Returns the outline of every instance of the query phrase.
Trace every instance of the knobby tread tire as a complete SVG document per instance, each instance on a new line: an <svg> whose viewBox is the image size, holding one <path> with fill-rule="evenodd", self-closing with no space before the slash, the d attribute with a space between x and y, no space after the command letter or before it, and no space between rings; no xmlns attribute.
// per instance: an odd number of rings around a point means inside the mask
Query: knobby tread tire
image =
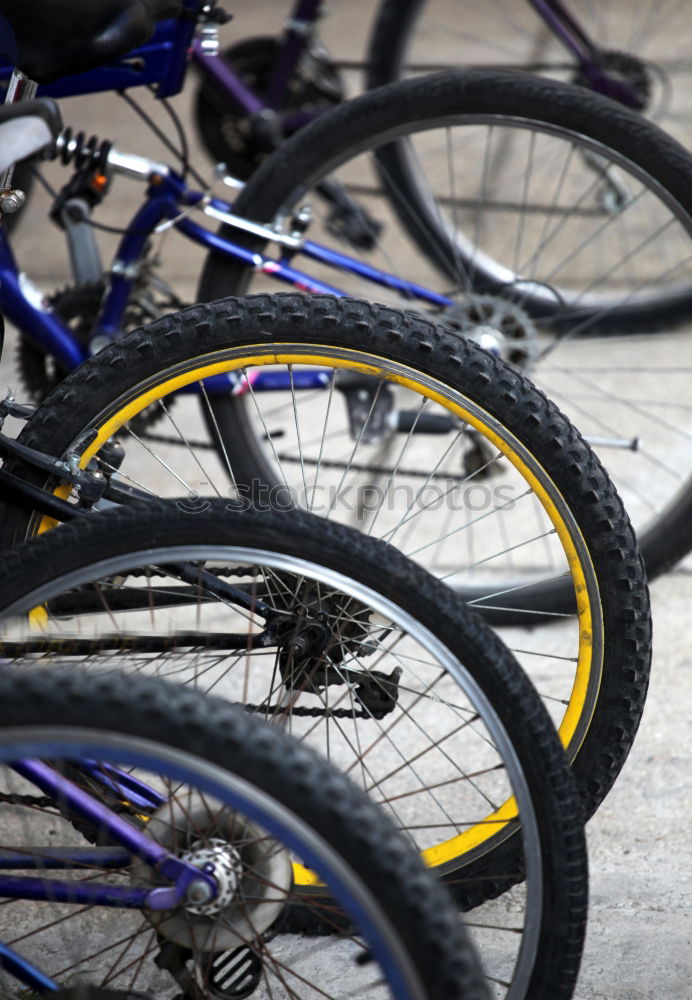
<svg viewBox="0 0 692 1000"><path fill-rule="evenodd" d="M325 344L371 352L427 373L470 397L512 431L538 462L566 500L586 542L598 581L604 626L603 668L597 703L588 732L572 763L588 816L592 814L611 787L629 752L641 717L647 689L651 654L651 625L649 599L642 561L624 507L599 461L568 420L528 379L468 341L459 339L423 316L354 300L283 294L251 296L196 306L127 335L66 378L27 424L19 437L21 443L59 457L69 451L75 439L103 413L119 408L118 400L133 389L184 361L230 347L277 342ZM0 547L18 543L31 528L28 512L0 507ZM8 463L8 468L37 484L52 485L44 473ZM574 609L574 595L565 587L566 610Z"/></svg>
<svg viewBox="0 0 692 1000"><path fill-rule="evenodd" d="M331 845L371 890L405 945L430 1000L487 999L488 994L476 956L441 887L425 875L422 864L403 837L379 809L311 749L226 702L157 679L109 673L95 675L63 668L48 671L0 671L0 728L51 726L86 727L147 739L190 753L240 776L300 816Z"/></svg>
<svg viewBox="0 0 692 1000"><path fill-rule="evenodd" d="M493 706L515 750L531 794L539 832L544 891L537 962L527 997L555 998L571 996L579 967L587 909L586 858L581 804L547 711L527 678L510 653L479 616L460 605L453 592L385 542L302 511L259 511L213 500L205 514L190 514L169 502L155 501L101 513L60 528L0 558L0 579L9 581L3 590L0 611L21 597L25 599L43 583L76 567L123 552L148 552L160 546L201 544L211 538L215 544L233 544L280 552L323 565L366 584L418 619L446 645L473 676ZM466 911L509 888L516 881L496 874L522 870L522 850L518 832L467 867L443 869L443 875L459 906ZM289 929L316 932L314 917L308 909L291 913Z"/></svg>
<svg viewBox="0 0 692 1000"><path fill-rule="evenodd" d="M309 189L313 180L346 155L354 156L375 137L403 123L455 113L515 115L526 120L565 126L621 154L654 179L662 196L676 204L692 226L692 191L689 152L648 119L599 94L551 80L514 72L481 69L445 72L394 83L346 103L302 130L262 165L234 202L234 212L258 222L270 222L297 203L298 193ZM640 538L641 549L650 578L667 571L692 549L692 476L676 502ZM666 302L624 305L612 314L615 329L652 331L673 327L690 318L692 295L689 289ZM207 259L198 290L199 301L210 301L227 295L247 292L253 274L252 270L213 251ZM222 227L225 237L255 250L262 250L264 242ZM242 419L242 401L236 400L227 405L228 422ZM404 224L415 225L415 220L406 219L406 198L397 207Z"/></svg>

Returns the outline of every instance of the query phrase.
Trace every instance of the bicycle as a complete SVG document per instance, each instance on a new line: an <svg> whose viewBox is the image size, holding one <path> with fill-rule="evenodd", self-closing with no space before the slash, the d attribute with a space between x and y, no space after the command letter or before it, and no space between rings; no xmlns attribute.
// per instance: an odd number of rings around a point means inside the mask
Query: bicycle
<svg viewBox="0 0 692 1000"><path fill-rule="evenodd" d="M642 18L611 3L606 11L559 0L529 0L521 7L502 4L480 11L462 0L382 0L376 12L365 62L332 59L317 38L317 25L324 13L320 0L296 0L276 37L250 38L225 49L218 61L215 25L225 25L231 18L217 3L207 4L208 29L195 41L191 18L158 26L155 36L128 60L104 70L95 69L88 80L64 79L53 82L47 96L60 97L160 82L161 47L192 45L192 59L202 79L195 112L201 138L216 161L226 162L236 176L246 176L268 150L344 98L341 69L364 69L368 90L401 78L405 72L419 73L472 65L503 69L514 68L561 75L638 111L644 110L670 127L679 116L679 89L670 84L670 75L687 71L686 49L671 53L669 40L662 58L660 32L651 31L654 9L659 22L676 13L651 6ZM175 93L178 82L173 77L162 87L162 95ZM11 66L0 67L0 81L10 80ZM185 4L187 15L196 10L194 3ZM502 42L498 44L498 28L504 29ZM657 56L647 55L652 46ZM178 57L178 75L183 67Z"/></svg>
<svg viewBox="0 0 692 1000"><path fill-rule="evenodd" d="M489 94L486 106L493 115L504 114L507 134L521 143L524 165L533 145L545 139L553 156L568 155L573 141L583 153L572 154L574 175L562 165L589 205L550 202L531 231L517 222L507 243L535 262L534 275L501 263L506 247L496 242L474 258L463 238L451 244L445 234L449 219L427 201L428 179L399 170L388 190L406 233L387 207L387 230L371 252L383 256L385 268L377 268L343 252L344 225L336 223L330 202L318 243L289 233L305 228L300 190L280 192L287 177L297 178L277 160L277 172L253 183L237 203L242 213L283 219L282 200L297 198L280 234L273 222L260 232L284 245L279 259L239 244L243 223L216 200L204 209L242 228L217 237L178 212L204 200L162 165L133 159L66 135L60 145L67 159L75 157L99 169L82 177L74 202L107 161L116 173L135 172L155 180L116 257L115 275L103 284L106 267L77 273L77 285L56 295L52 310L19 287L17 267L5 254L4 303L7 314L35 338L37 347L22 346L22 370L35 398L41 398L63 373L96 348L128 326L182 304L170 290L159 291L146 247L155 224L173 218L185 238L221 248L230 266L222 271L219 254L209 262L201 289L203 299L243 289L254 270L313 291L339 290L323 265L338 264L342 289L416 303L459 332L480 340L540 380L579 422L586 421L591 443L603 451L633 513L651 574L666 569L690 547L687 486L680 486L676 450L686 440L684 380L665 399L643 407L638 404L654 371L643 362L633 370L631 343L612 339L597 348L613 356L610 364L588 364L594 348L583 335L603 330L671 328L685 322L689 309L686 275L689 232L685 155L639 119L587 95L514 77L471 76L447 77L435 93L415 82L385 99L409 108L413 99L425 101L420 126L436 100L468 103L473 121L468 130L477 136L485 110L477 108L478 92ZM233 455L234 439L223 430L225 450L241 463L244 455L255 455L249 478L268 478L267 466L240 399L222 399L227 383L209 384L216 424L243 428L244 444ZM586 237L606 233L602 253L618 250L622 284L604 301L593 278L593 246ZM566 241L572 231L582 255L569 254L561 261L563 286L546 284L552 269L539 260L543 243L555 244L555 214ZM424 283L393 277L390 264L405 249L426 249L432 265ZM323 171L324 144L331 141L331 126L310 125L320 145L313 161L306 140L296 136L291 153L308 170ZM371 113L388 117L378 99L367 98L351 112L338 110L337 126L356 143L355 119ZM372 211L353 215L363 194L362 177L372 186L369 166L347 199L349 225L356 217L361 235L373 238ZM70 229L74 259L94 265L93 241L84 242L86 226ZM678 361L688 340L658 333L655 342ZM528 172L522 169L518 178L509 177L510 203L521 205ZM478 227L496 209L471 198L471 215ZM460 291L448 286L469 285L453 271L473 259L472 288ZM295 267L295 254L306 253L320 280ZM416 126L405 114L391 121L400 136ZM581 284L568 286L577 263L589 265ZM330 384L323 372L305 381L309 389ZM623 262L620 243L640 233ZM479 157L477 185L483 190L485 157ZM581 122L579 133L561 124L562 116ZM326 189L348 194L348 181ZM394 273L423 265L409 259ZM290 377L270 381L290 391ZM265 188L274 183L279 199L273 202ZM318 184L315 205L320 206L325 184ZM665 200L659 199L659 176L664 178ZM608 413L615 399L620 410L613 420ZM399 191L400 177L408 177L409 187ZM258 378L256 398L268 382ZM667 288L655 279L667 272ZM45 357L52 351L57 374ZM661 473L652 484L651 468ZM543 134L558 129L556 139ZM540 188L542 175L531 182Z"/></svg>
<svg viewBox="0 0 692 1000"><path fill-rule="evenodd" d="M454 68L520 69L574 82L646 114L684 141L689 141L685 81L690 66L683 33L665 30L679 21L679 5L611 3L606 6L556 0L530 0L522 4L499 3L482 8L463 0L384 0L377 6L363 61L332 57L315 36L321 8L317 1L297 4L276 36L253 36L223 48L221 71L208 56L196 53L195 62L201 77L195 107L195 123L203 145L216 162L225 162L234 175L247 178L279 136L284 138L315 117L316 108L326 110L343 100L342 70L360 70L364 75L365 89L373 89L407 76ZM273 134L261 120L262 115L273 114Z"/></svg>
<svg viewBox="0 0 692 1000"><path fill-rule="evenodd" d="M318 742L345 769L350 769L393 812L433 868L454 887L458 904L477 915L499 987L512 996L570 996L577 975L585 915L584 856L580 809L546 710L508 652L460 606L451 593L388 546L298 512L268 514L237 503L134 504L121 492L122 510L88 514L17 479L15 487L25 506L77 521L8 553L0 571L5 602L0 656L11 661L17 676L27 664L77 659L96 668L126 662L130 671L151 670L240 699L246 710L273 719ZM3 448L38 468L67 475L82 492L99 477L65 466L34 449L19 449L4 435ZM325 928L314 912L298 907L285 917L284 929L293 933ZM308 872L295 870L295 897L323 895ZM492 900L509 890L512 926ZM3 411L26 417L25 409L5 402ZM452 813L463 797L464 809L460 820ZM433 711L436 735L428 736Z"/></svg>
<svg viewBox="0 0 692 1000"><path fill-rule="evenodd" d="M331 298L259 297L246 302L228 301L209 310L199 309L119 341L67 380L21 435L20 443L51 456L48 466L31 468L15 445L2 441L8 459L0 475L5 490L18 488L18 479L47 491L37 509L49 517L74 517L74 506L63 501L77 485L83 504L126 501L135 492L190 493L192 505L205 502L171 446L155 446L162 463L152 457L152 445L130 419L148 409L148 419L159 414L183 443L183 459L196 460L187 449L192 418L181 395L177 417L169 408L170 386L195 386L209 374L240 371L242 384L254 389L253 378L244 378L245 365L275 363L277 342L300 369L311 359L321 377L326 363L346 374L379 371L380 383L346 381L343 389L368 393L355 436L357 443L378 426L372 399L381 397L391 413L391 395L411 429L423 419L441 423L445 434L426 442L428 470L434 470L439 458L469 423L477 430L480 456L467 471L444 474L432 499L437 506L454 487L460 507L443 533L436 526L439 510L426 508L430 498L417 499L428 472L406 494L382 483L382 498L392 495L397 503L382 524L384 535L397 526L410 504L408 529L429 523L432 540L471 521L489 529L477 541L477 558L464 557L469 571L457 578L461 592L479 608L515 625L552 622L558 627L533 633L529 643L510 633L510 642L546 693L593 811L625 759L644 697L649 663L648 602L639 557L623 509L596 460L561 416L526 381L477 349L414 317ZM503 549L494 526L528 543L514 553L514 573L526 573L525 583L502 588L479 576L485 556ZM509 493L470 518L463 504L466 489L489 489L478 476L485 468L503 468ZM5 510L2 524L15 541L40 530L42 517L17 508ZM548 611L545 586L537 584L530 559L536 554L542 571L549 556ZM317 393L319 428L324 426L325 408L338 389ZM200 466L213 484L215 471L206 452ZM578 587L579 628L570 624ZM326 485L339 492L340 465ZM260 489L258 499L271 507L272 492ZM332 330L332 347L324 347L324 328ZM2 412L23 412L8 400ZM151 479L157 469L167 478L163 483ZM314 484L313 471L305 474L308 491ZM322 513L329 513L330 495L325 495ZM351 464L367 467L355 453ZM448 541L440 555L454 554Z"/></svg>
<svg viewBox="0 0 692 1000"><path fill-rule="evenodd" d="M301 995L343 996L355 986L363 997L481 999L488 997L478 960L450 902L385 815L323 761L275 727L266 727L236 708L148 678L85 674L75 670L20 671L0 669L3 711L0 720L3 829L0 880L4 918L0 935L0 980L8 996L20 989L38 995L124 997L177 990L181 996L227 998L301 989ZM321 895L300 903L328 922L334 933L315 955L314 943L285 934L281 918L295 902L290 871L305 863L322 879Z"/></svg>
<svg viewBox="0 0 692 1000"><path fill-rule="evenodd" d="M262 384L295 399L298 385L318 389L308 395L319 416L291 417L299 448L299 487L308 494L323 482L304 470L330 469L323 514L332 513L349 467L372 476L384 469L379 504L362 503L369 531L381 515L381 533L397 541L397 527L420 530L419 559L452 558L442 575L456 574L457 591L488 615L515 626L552 622L556 627L531 634L510 633L510 641L545 693L577 775L590 814L611 785L631 745L645 695L650 658L647 594L635 541L621 504L596 459L563 417L523 378L466 340L457 338L421 317L331 298L259 297L245 301L229 300L207 309L201 307L118 341L64 383L50 402L30 421L18 444L3 439L2 486L31 498L39 516L23 508L3 510L4 539L13 543L45 528L44 517L73 518L77 507L125 501L142 492L190 493L192 505L200 502L200 472L221 497L234 479L241 495L269 503L286 496L292 506L291 477L251 484L254 455L248 440L247 475L235 477L225 442L218 472L211 456L198 457L191 434L194 419L185 408L184 388L200 393L212 436L220 426L211 402L216 388L229 406L244 396L254 408ZM485 500L485 512L471 511L466 490L490 491L482 476L499 469L509 493ZM182 465L168 444L152 443L147 426L158 415L183 445ZM420 491L430 483L438 487L432 501L439 506L456 489L448 524L439 532L437 511ZM301 461L301 429L320 427L314 454ZM377 447L391 445L392 427L402 434L392 460L378 456ZM341 444L334 471L330 460L345 418L348 422L346 452ZM260 436L276 426L268 408L260 416ZM471 539L461 567L454 536ZM44 453L40 468L22 452L21 445ZM326 438L325 414L336 414L335 437ZM29 415L8 397L1 413ZM404 462L408 446L416 448L413 477ZM155 469L172 477L162 484L151 479ZM282 447L266 441L280 465ZM178 417L168 405L175 388ZM500 571L493 575L492 557L499 555ZM379 514L391 497L398 505Z"/></svg>
<svg viewBox="0 0 692 1000"><path fill-rule="evenodd" d="M202 478L221 496L233 481L266 501L274 490L297 485L287 462L295 455L299 489L307 500L313 487L328 487L323 513L332 513L349 469L380 479L379 501L366 511L365 525L397 540L397 528L421 528L421 543L404 544L430 565L446 559L438 571L456 583L459 593L497 621L518 625L563 621L561 628L533 633L530 644L512 633L509 641L547 696L591 813L609 788L629 749L645 694L649 660L646 595L637 552L622 507L592 455L557 412L522 377L489 358L472 343L451 336L421 317L350 303L343 306L324 295L310 303L299 297L225 302L209 310L193 310L172 324L166 321L109 349L73 380L68 380L22 435L21 442L51 454L64 466L32 471L15 462L3 470L4 483L14 487L6 472L67 497L63 468L71 465L85 503L116 499L138 490L179 494L182 486L197 503ZM240 435L243 425L237 404L245 400L256 419L233 452L226 432L220 469L196 447L189 411L170 413L170 391L198 387L211 434L222 436L213 390L220 389L231 435ZM42 518L7 510L4 519L8 542L38 532ZM183 449L176 459L173 445L142 436L148 422L158 416ZM262 383L285 391L291 420L270 415L279 395L261 396ZM257 478L257 435L279 469ZM495 498L482 476L500 469L509 492ZM317 392L301 396L319 409L299 419L293 403L306 384ZM438 530L438 510L450 493L460 509L446 512L450 521ZM469 539L463 567L449 539ZM301 426L315 437L312 454L303 453ZM466 500L477 503L477 486L485 509L472 511ZM579 610L579 627L573 630L566 616ZM438 492L421 500L421 489L433 483ZM156 470L171 478L163 484L151 478ZM286 462L280 441L289 435ZM339 380L332 380L329 368L340 368ZM410 446L415 462L403 464ZM91 478L89 464L104 478ZM392 496L399 506L385 509ZM400 427L401 441L389 431Z"/></svg>
<svg viewBox="0 0 692 1000"><path fill-rule="evenodd" d="M224 502L196 514L159 501L94 515L25 544L0 561L3 596L0 653L20 676L27 667L74 661L87 666L91 677L118 666L130 676L148 672L241 703L247 711L274 722L313 745L368 792L422 853L424 860L449 887L472 927L496 996L570 997L576 980L586 912L581 814L550 719L513 659L489 631L460 610L450 594L391 549L337 525L317 524L305 514L239 510ZM290 933L325 933L317 912L296 908L284 920ZM320 892L311 874L294 869L295 902Z"/></svg>

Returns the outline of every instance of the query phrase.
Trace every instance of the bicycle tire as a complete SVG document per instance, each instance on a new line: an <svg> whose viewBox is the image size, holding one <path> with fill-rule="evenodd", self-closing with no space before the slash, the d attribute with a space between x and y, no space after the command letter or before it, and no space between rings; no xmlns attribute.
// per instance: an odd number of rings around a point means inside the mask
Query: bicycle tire
<svg viewBox="0 0 692 1000"><path fill-rule="evenodd" d="M400 152L403 144L391 141L402 128L414 129L419 123L453 121L453 116L513 118L542 127L555 127L593 141L603 153L615 152L650 176L682 212L687 233L692 228L689 189L684 180L689 169L686 149L643 117L600 95L556 81L523 74L493 70L452 71L403 81L348 101L300 131L269 160L260 177L243 187L233 210L257 222L273 221L303 197L315 180L346 159L353 158L374 141L384 147L378 155L382 180L402 226L408 231L416 246L451 280L459 279L457 259L470 253L463 248L450 252L450 238L438 210L429 206L429 193L412 182ZM588 333L642 330L678 324L690 318L690 283L670 290L668 297L651 283L647 300L632 302L627 299L606 308L600 302L570 310L569 322L589 322ZM250 274L245 265L227 260L212 251L202 276L199 296L203 301L245 291ZM471 252L474 291L499 292L513 280L504 267L499 277L485 267L482 253L475 261ZM553 317L566 297L537 289L522 292L522 302L537 318ZM226 279L215 278L223 265ZM520 276L526 284L530 276Z"/></svg>
<svg viewBox="0 0 692 1000"><path fill-rule="evenodd" d="M524 648L519 661L533 675L548 653L556 686L552 691L542 670L540 685L559 710L557 720L571 760L577 760L578 782L589 814L608 791L628 753L645 699L650 663L650 626L648 594L636 545L622 505L597 460L559 412L522 377L470 343L453 337L419 317L361 303L286 295L233 300L189 310L122 339L67 379L26 426L19 441L53 455L66 456L78 442L84 466L121 423L166 390L174 377L192 381L216 361L232 366L236 348L242 358L276 361L276 346L325 357L325 342L334 345L327 357L371 362L369 366L419 380L425 371L437 393L446 393L483 417L478 426L504 436L508 457L529 464L554 506L555 527L564 537L580 596L580 626L574 631L565 619L566 632L544 629L533 632L529 648L513 634L510 645ZM507 610L491 614L517 624L562 621L535 608L530 615L521 591L512 610L508 601L491 600L487 615L501 603ZM17 542L40 529L40 520L8 507L3 511L4 542ZM54 489L58 484L42 472L22 470L35 483ZM562 596L568 612L574 612L574 591L568 586ZM560 697L572 708L561 719ZM179 478L172 482L179 496Z"/></svg>
<svg viewBox="0 0 692 1000"><path fill-rule="evenodd" d="M172 789L159 814L156 840L165 822L162 810L178 808L182 785L204 789L206 811L217 801L221 807L233 809L253 831L269 830L275 847L290 844L299 858L307 848L323 867L326 884L349 916L363 919L365 941L383 961L381 968L389 985L388 995L412 997L488 997L478 961L452 905L384 815L326 762L275 727L268 727L236 707L157 680L110 673L97 676L65 667L50 671L0 670L0 689L6 709L0 721L0 753L4 762L27 756L28 749L57 766L78 756L143 768L153 774L177 778L178 787ZM44 943L37 957L41 969L56 969L71 953L91 945L88 933L76 944L63 932L68 914L51 926L63 942L52 950L45 947L47 930L35 931L27 919L20 923L23 949L30 948L34 934ZM103 974L115 997L123 977L128 980L125 991L159 970L142 969L143 959L132 971L131 946L125 959L115 942ZM61 996L98 992L103 950L74 963ZM280 967L272 967L270 942L264 944L262 980L281 979ZM210 964L199 947L192 959L204 969ZM293 974L290 955L283 955L285 975ZM88 919L92 936L97 920L92 907ZM40 808L34 807L34 822L40 828ZM202 825L195 820L195 835L201 837ZM168 937L164 922L159 944ZM398 968L402 953L408 956Z"/></svg>
<svg viewBox="0 0 692 1000"><path fill-rule="evenodd" d="M364 152L386 135L400 135L425 119L431 127L440 121L499 115L526 124L526 144L556 124L625 158L648 180L631 192L634 212L645 203L669 236L675 265L661 257L661 271L679 269L680 283L671 282L669 302L658 298L657 284L642 275L640 285L650 302L638 301L625 275L620 305L600 312L597 324L574 312L567 320L552 298L558 332L546 342L543 320L531 320L525 308L532 296L506 288L504 295L461 291L459 305L449 308L425 306L434 318L464 334L457 311L479 310L481 318L463 320L474 337L489 301L505 311L510 335L516 326L533 352L518 341L519 364L593 441L632 516L650 578L667 570L692 549L692 478L685 456L689 438L687 388L692 277L689 273L689 235L692 231L692 203L688 181L690 164L687 152L645 119L595 94L552 81L508 73L473 71L412 79L346 103L290 140L243 189L235 209L255 221L285 220L308 196L314 211L320 200L309 193L323 175L355 181L354 191L362 190L371 170ZM438 258L441 245L429 227L431 208L422 234L418 199L403 184L394 196L397 219L413 235L412 246L404 246L406 234L394 229L373 262L401 276L413 271L417 283L426 250ZM202 276L198 298L206 300L246 291L257 275L212 252ZM338 279L348 292L374 298L390 292L342 272ZM636 271L637 225L621 216L623 246L634 244L626 264ZM511 360L513 343L502 343L503 318L486 321L502 332L498 338L491 330L491 348ZM514 228L505 233L492 216L481 216L483 223L506 247L514 247ZM319 240L331 249L327 218L320 222ZM656 391L659 381L678 371L661 399ZM398 143L390 143L381 153L396 161ZM233 420L243 420L242 401L235 401ZM256 240L246 244L259 251L263 244ZM438 290L433 272L427 287ZM641 340L631 340L630 333L641 330ZM561 164L550 162L559 178ZM520 158L516 184L524 166ZM402 297L390 294L396 306ZM570 231L576 245L579 233Z"/></svg>
<svg viewBox="0 0 692 1000"><path fill-rule="evenodd" d="M68 592L95 583L111 630L127 620L110 597L106 580L127 581L132 570L180 563L181 553L196 566L223 561L235 567L242 560L278 572L290 573L290 562L272 562L275 552L295 560L297 578L314 581L309 587L338 593L337 606L346 606L344 577L354 581L353 594L382 621L386 640L365 658L351 652L349 662L363 669L374 654L377 669L387 671L386 647L406 645L406 652L389 659L403 667L401 710L388 717L385 732L396 733L397 752L387 765L378 769L379 759L387 756L388 744L366 718L347 758L338 754L339 725L323 735L313 719L306 723L306 739L314 741L376 794L385 809L393 809L398 827L422 847L428 832L417 830L445 819L432 805L456 772L441 769L444 759L460 753L452 732L472 721L481 750L492 741L499 749L484 766L495 772L495 755L510 779L527 842L523 846L513 821L498 823L505 807L500 807L473 827L422 851L428 863L449 886L459 906L488 934L493 911L475 909L527 876L524 920L515 913L510 933L511 996L570 996L578 969L585 905L580 810L557 738L540 700L510 655L487 627L460 607L453 594L390 547L346 528L300 512L242 510L218 501L196 515L169 503L141 504L96 515L20 547L0 563L0 579L12 580L0 613L5 619L41 605L49 618L55 604L59 631L53 634L44 619L40 658L44 668L50 660L51 634L66 640L90 632L102 641L90 616L80 619L64 604ZM401 612L412 617L450 651L449 680L458 665L459 678L450 694L443 685L430 688L424 661L428 657L436 672L446 666L433 641L413 648L396 633ZM411 812L397 806L396 798L411 795L417 781L400 784L402 761L420 776L430 774L429 819L422 802ZM481 756L460 758L453 788L455 797L462 801L465 782L482 783ZM416 706L432 696L435 709L434 734L410 746L409 720L425 726L427 715ZM289 931L315 930L316 914L297 910L283 923ZM154 610L161 583L156 580L147 603L147 638L158 633ZM205 684L204 658L197 658L187 683ZM134 669L142 669L132 628L125 633ZM181 651L172 652L171 675L184 680ZM490 936L496 952L506 940L501 922ZM260 647L258 665L250 665L251 675L262 669L265 646ZM311 885L297 887L296 898L310 898ZM168 625L172 637L184 635L173 618ZM156 671L167 669L163 653L153 661ZM251 641L248 636L239 663L250 657ZM505 980L509 976L488 968L491 979ZM537 878L544 889L541 904L536 903ZM486 953L484 933L478 929L477 945ZM278 717L289 727L296 722L291 714ZM317 575L322 566L341 579ZM14 669L21 674L24 660L13 658ZM513 951L518 932L523 942L517 956ZM540 855L541 875L531 866ZM65 633L66 613L74 631ZM468 818L472 807L468 802L461 811ZM333 714L339 702L325 701ZM461 854L457 842L471 845ZM206 634L204 618L196 629ZM293 593L292 574L285 586ZM374 630L364 642L374 644Z"/></svg>

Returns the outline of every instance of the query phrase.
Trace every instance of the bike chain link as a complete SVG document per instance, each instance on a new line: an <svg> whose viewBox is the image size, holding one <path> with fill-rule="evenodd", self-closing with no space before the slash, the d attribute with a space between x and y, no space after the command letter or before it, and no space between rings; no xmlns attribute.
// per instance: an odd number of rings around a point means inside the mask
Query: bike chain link
<svg viewBox="0 0 692 1000"><path fill-rule="evenodd" d="M47 796L39 796L25 795L14 793L0 792L0 802L8 804L19 805L32 806L40 808L49 808L55 806L55 800Z"/></svg>

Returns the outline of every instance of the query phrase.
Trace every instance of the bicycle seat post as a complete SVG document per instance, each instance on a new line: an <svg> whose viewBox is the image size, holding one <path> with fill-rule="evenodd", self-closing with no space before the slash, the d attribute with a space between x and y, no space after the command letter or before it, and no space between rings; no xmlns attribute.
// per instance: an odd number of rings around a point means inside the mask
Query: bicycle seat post
<svg viewBox="0 0 692 1000"><path fill-rule="evenodd" d="M8 86L4 103L8 104L31 100L35 96L38 85L18 69L14 69ZM4 173L0 174L0 192L4 191L10 188L15 165L11 165Z"/></svg>

